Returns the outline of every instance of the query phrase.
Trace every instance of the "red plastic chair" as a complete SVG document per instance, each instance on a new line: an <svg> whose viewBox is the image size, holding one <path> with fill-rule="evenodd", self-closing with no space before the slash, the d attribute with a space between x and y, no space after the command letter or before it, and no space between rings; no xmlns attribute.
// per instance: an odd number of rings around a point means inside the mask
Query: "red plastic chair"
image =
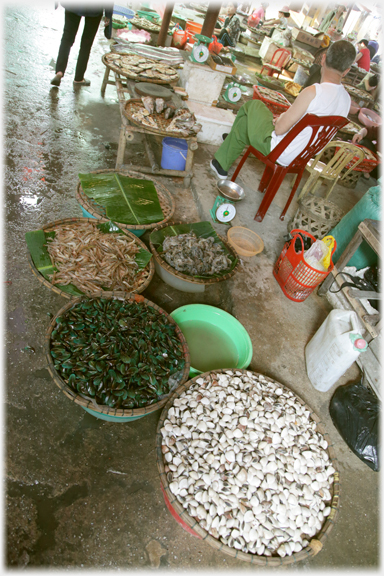
<svg viewBox="0 0 384 576"><path fill-rule="evenodd" d="M271 77L277 72L277 79L282 72L283 67L285 67L288 63L291 58L291 53L289 50L282 48L278 48L274 53L270 62L264 63L261 70L262 75L265 67L268 71L268 76Z"/></svg>
<svg viewBox="0 0 384 576"><path fill-rule="evenodd" d="M348 123L348 119L340 116L325 116L321 117L311 114L306 114L288 133L274 149L266 156L253 147L249 146L232 176L231 181L235 181L245 161L251 153L266 165L257 190L265 193L264 197L255 216L255 220L261 222L265 215L285 176L289 173L296 174L293 186L287 202L280 216L280 220L283 220L300 182L308 161L321 151L334 137L339 129ZM287 166L281 166L276 161L291 142L302 130L308 126L312 127L312 134L306 148Z"/></svg>

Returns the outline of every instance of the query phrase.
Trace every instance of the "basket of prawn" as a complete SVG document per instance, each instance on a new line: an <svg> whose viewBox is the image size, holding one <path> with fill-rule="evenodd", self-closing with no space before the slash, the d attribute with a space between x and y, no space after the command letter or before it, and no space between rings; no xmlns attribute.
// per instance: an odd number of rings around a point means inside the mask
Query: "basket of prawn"
<svg viewBox="0 0 384 576"><path fill-rule="evenodd" d="M84 216L96 218L100 222L115 222L120 229L141 236L146 230L150 230L170 220L175 210L175 203L171 194L164 185L155 179L134 171L105 169L91 172L87 174L79 174L79 180L76 191L76 197L82 209Z"/></svg>
<svg viewBox="0 0 384 576"><path fill-rule="evenodd" d="M187 343L180 329L172 318L154 303L137 294L117 293L105 293L102 298L78 298L66 304L51 321L45 336L45 346L48 369L56 384L69 399L97 418L117 422L125 422L143 417L161 408L165 404L173 390L188 379L190 360Z"/></svg>
<svg viewBox="0 0 384 576"><path fill-rule="evenodd" d="M233 276L238 266L238 259L236 253L228 243L216 233L210 222L205 221L193 223L173 222L155 229L151 234L149 240L150 248L154 257L156 270L165 281L172 284L172 277L177 279L175 287L185 291L194 291L191 285L198 285L204 289L205 284L210 284L228 279Z"/></svg>
<svg viewBox="0 0 384 576"><path fill-rule="evenodd" d="M156 440L157 462L164 499L173 516L185 529L217 550L240 560L261 566L276 567L307 559L321 550L334 524L339 505L339 476L335 457L327 435L315 413L292 390L269 378L249 370L215 370L195 377L178 387L164 406L158 423Z"/></svg>
<svg viewBox="0 0 384 576"><path fill-rule="evenodd" d="M25 238L29 252L28 257L31 270L40 282L55 292L69 299L86 295L92 297L101 296L105 293L123 292L141 293L149 285L155 271L152 255L141 240L130 232L121 230L111 222L102 223L92 218L69 218L47 224L40 230L26 233Z"/></svg>

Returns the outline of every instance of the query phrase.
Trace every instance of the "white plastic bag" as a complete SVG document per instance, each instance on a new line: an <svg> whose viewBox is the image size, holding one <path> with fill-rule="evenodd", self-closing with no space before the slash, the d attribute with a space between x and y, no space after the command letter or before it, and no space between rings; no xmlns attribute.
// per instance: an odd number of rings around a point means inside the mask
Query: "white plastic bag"
<svg viewBox="0 0 384 576"><path fill-rule="evenodd" d="M305 251L303 256L305 261L313 268L320 271L324 272L329 269L333 247L335 242L334 238L331 236L327 236L321 240L316 240L307 251Z"/></svg>
<svg viewBox="0 0 384 576"><path fill-rule="evenodd" d="M361 336L356 313L348 310L333 309L305 348L305 359L307 375L313 385L318 391L326 392L342 376L358 357L361 352L366 350L367 344Z"/></svg>

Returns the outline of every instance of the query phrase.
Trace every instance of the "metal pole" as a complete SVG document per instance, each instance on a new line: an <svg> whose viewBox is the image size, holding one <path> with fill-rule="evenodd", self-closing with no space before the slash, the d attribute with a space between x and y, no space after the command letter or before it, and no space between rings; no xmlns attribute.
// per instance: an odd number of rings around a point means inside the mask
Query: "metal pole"
<svg viewBox="0 0 384 576"><path fill-rule="evenodd" d="M220 11L221 7L221 3L214 2L210 2L208 6L207 12L204 21L201 32L201 34L207 37L211 38L214 32L214 30Z"/></svg>
<svg viewBox="0 0 384 576"><path fill-rule="evenodd" d="M159 33L158 40L157 42L158 46L165 47L165 44L167 36L168 29L173 11L174 6L174 2L168 2L166 5L160 31Z"/></svg>

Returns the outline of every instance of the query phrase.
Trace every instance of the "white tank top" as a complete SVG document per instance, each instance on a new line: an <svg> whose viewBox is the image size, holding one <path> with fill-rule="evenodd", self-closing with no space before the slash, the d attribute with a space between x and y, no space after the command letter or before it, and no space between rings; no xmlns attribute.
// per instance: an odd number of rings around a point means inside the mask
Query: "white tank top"
<svg viewBox="0 0 384 576"><path fill-rule="evenodd" d="M348 93L345 89L342 84L324 83L314 84L316 91L315 97L310 103L306 112L312 114L319 116L340 116L347 117L350 109L351 99ZM311 136L312 131L310 127L307 127L291 142L278 159L278 163L287 167L306 146ZM271 142L271 152L282 139L287 133L278 136L273 130Z"/></svg>

